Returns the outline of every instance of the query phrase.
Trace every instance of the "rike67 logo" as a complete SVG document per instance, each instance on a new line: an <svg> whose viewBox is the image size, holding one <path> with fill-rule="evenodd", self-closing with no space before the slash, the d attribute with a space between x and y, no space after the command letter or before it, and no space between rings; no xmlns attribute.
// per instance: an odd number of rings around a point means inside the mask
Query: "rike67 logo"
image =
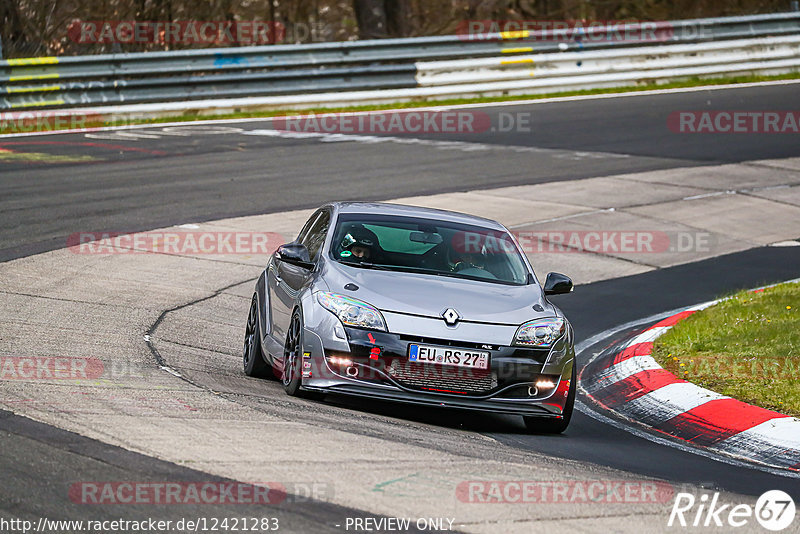
<svg viewBox="0 0 800 534"><path fill-rule="evenodd" d="M796 510L794 501L791 496L780 490L770 490L761 495L758 499L754 507L748 504L742 504L734 505L730 503L722 504L719 500L720 493L716 492L711 496L703 494L696 498L694 494L681 492L677 494L668 520L668 527L678 526L685 527L717 527L736 528L750 525L753 518L764 528L775 532L784 530L793 524L795 517Z"/></svg>

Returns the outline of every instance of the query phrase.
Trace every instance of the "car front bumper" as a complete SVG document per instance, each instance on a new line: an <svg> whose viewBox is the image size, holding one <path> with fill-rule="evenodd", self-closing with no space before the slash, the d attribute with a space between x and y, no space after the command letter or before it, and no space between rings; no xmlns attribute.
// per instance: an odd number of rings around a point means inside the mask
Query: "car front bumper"
<svg viewBox="0 0 800 534"><path fill-rule="evenodd" d="M421 405L530 416L561 417L566 401L574 358L571 334L565 336L550 350L538 350L507 346L479 344L460 341L345 328L347 342L328 343L315 331L307 328L305 337L303 390L325 393L334 393ZM408 361L409 345L414 343L449 347L490 353L490 365L488 370L476 370L436 364L416 364ZM553 387L536 387L543 382L551 382ZM324 348L333 344L337 350Z"/></svg>

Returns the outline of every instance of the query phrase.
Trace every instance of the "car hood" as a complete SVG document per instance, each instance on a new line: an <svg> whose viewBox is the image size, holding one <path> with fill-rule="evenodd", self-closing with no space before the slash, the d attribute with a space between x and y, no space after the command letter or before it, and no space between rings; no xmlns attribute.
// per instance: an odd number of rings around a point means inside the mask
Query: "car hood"
<svg viewBox="0 0 800 534"><path fill-rule="evenodd" d="M529 320L558 314L557 309L544 299L540 287L535 284L515 286L432 275L372 270L346 266L329 261L321 274L330 291L354 297L369 303L382 311L418 315L437 318L448 308L454 308L464 321L517 325ZM360 287L356 292L344 288L350 282Z"/></svg>

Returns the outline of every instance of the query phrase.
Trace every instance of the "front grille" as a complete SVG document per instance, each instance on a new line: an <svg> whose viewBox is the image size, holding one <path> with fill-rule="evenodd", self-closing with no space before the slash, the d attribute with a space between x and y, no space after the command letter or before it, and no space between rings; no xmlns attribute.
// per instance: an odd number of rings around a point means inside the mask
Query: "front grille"
<svg viewBox="0 0 800 534"><path fill-rule="evenodd" d="M485 393L497 387L497 376L489 370L474 369L442 365L423 364L400 359L393 359L385 371L404 387L446 393L469 393L474 394Z"/></svg>

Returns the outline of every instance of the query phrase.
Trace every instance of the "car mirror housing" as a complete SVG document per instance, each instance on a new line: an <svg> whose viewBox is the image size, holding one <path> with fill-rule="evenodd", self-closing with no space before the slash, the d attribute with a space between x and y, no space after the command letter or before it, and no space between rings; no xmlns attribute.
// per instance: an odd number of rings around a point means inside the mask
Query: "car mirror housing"
<svg viewBox="0 0 800 534"><path fill-rule="evenodd" d="M291 243L280 246L276 253L276 258L280 261L306 269L312 269L315 264L311 261L308 249L304 245L297 243Z"/></svg>
<svg viewBox="0 0 800 534"><path fill-rule="evenodd" d="M573 291L573 282L569 277L560 273L552 272L547 275L544 287L544 291L545 295L556 295L569 293Z"/></svg>

